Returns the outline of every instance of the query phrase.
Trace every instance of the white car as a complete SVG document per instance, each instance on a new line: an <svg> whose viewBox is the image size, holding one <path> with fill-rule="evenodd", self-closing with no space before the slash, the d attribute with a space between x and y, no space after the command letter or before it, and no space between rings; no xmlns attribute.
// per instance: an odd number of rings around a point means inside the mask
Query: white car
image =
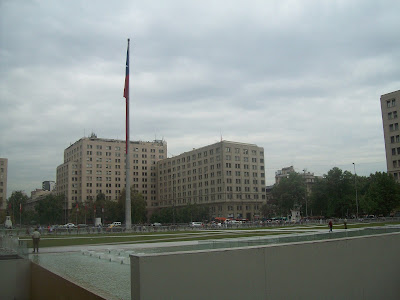
<svg viewBox="0 0 400 300"><path fill-rule="evenodd" d="M75 228L75 224L73 223L68 223L64 225L64 228Z"/></svg>
<svg viewBox="0 0 400 300"><path fill-rule="evenodd" d="M202 227L203 226L202 222L191 222L190 225L192 227Z"/></svg>

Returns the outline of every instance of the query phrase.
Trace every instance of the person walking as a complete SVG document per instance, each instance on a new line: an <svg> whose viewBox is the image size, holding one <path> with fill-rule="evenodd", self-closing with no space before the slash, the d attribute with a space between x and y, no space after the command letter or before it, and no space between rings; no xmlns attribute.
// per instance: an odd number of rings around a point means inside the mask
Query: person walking
<svg viewBox="0 0 400 300"><path fill-rule="evenodd" d="M345 218L344 221L344 229L347 229L347 218Z"/></svg>
<svg viewBox="0 0 400 300"><path fill-rule="evenodd" d="M39 250L39 243L41 234L40 233L37 228L36 227L32 235L33 245L33 252L34 254L36 249L38 254Z"/></svg>
<svg viewBox="0 0 400 300"><path fill-rule="evenodd" d="M333 224L331 219L329 222L329 232L333 232L332 231Z"/></svg>

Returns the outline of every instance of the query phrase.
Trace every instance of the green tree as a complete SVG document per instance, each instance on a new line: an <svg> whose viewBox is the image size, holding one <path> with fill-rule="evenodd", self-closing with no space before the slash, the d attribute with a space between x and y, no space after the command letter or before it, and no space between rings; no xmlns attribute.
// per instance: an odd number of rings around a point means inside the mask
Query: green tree
<svg viewBox="0 0 400 300"><path fill-rule="evenodd" d="M335 167L327 172L329 173L323 176L325 178L316 181L312 189L311 200L311 208L315 214L320 214L327 217L343 217L351 213L355 214L356 208L355 194L354 175L347 171L343 172L340 168Z"/></svg>
<svg viewBox="0 0 400 300"><path fill-rule="evenodd" d="M390 212L400 204L400 186L390 174L379 172L374 173L376 174L371 174L368 181L368 184L365 196L361 203L363 209L366 213L379 215L380 214L386 216L390 214Z"/></svg>
<svg viewBox="0 0 400 300"><path fill-rule="evenodd" d="M42 199L37 202L35 206L35 210L37 214L39 223L42 224L58 224L62 222L63 214L63 203L64 195L58 195L58 196L50 194L46 196Z"/></svg>
<svg viewBox="0 0 400 300"><path fill-rule="evenodd" d="M205 205L189 204L181 207L169 207L160 209L152 214L150 221L151 223L158 222L165 224L169 224L174 223L174 218L176 223L188 223L192 221L203 221L210 220L210 215L209 206Z"/></svg>
<svg viewBox="0 0 400 300"><path fill-rule="evenodd" d="M132 224L136 224L143 223L147 222L146 202L142 194L139 193L131 187L131 208ZM118 204L115 208L116 215L118 218L118 220L125 220L125 212L126 192L125 188L121 193L118 199Z"/></svg>
<svg viewBox="0 0 400 300"><path fill-rule="evenodd" d="M270 218L274 217L278 215L278 209L277 205L271 202L270 202L263 204L260 209L262 216L266 218Z"/></svg>
<svg viewBox="0 0 400 300"><path fill-rule="evenodd" d="M7 209L8 215L10 215L14 224L19 224L20 220L22 221L20 222L25 222L24 214L26 205L28 198L27 194L26 196L22 191L14 191L10 197L7 202Z"/></svg>
<svg viewBox="0 0 400 300"><path fill-rule="evenodd" d="M272 194L277 204L278 210L280 214L285 215L289 214L291 209L292 209L296 206L301 206L302 214L305 215L305 181L303 177L299 174L295 172L291 172L287 178L282 178L279 183L274 186L272 190Z"/></svg>

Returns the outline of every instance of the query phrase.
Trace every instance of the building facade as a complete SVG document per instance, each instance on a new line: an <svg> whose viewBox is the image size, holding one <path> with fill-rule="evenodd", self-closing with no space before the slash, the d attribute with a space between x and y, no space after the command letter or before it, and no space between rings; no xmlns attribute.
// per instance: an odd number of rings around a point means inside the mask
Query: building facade
<svg viewBox="0 0 400 300"><path fill-rule="evenodd" d="M7 203L6 204L7 196L7 183L8 163L8 159L6 158L0 158L0 209L2 210L6 209Z"/></svg>
<svg viewBox="0 0 400 300"><path fill-rule="evenodd" d="M82 138L64 150L64 163L57 167L57 187L56 185L57 194L63 194L66 198L66 205L67 209L71 209L76 202L84 202L91 199L95 200L98 193L104 193L107 200L114 200L118 198L125 187L125 141L119 140L97 138L93 133L91 136ZM156 140L152 142L131 141L129 149L131 187L143 195L147 203L147 208L154 208L158 206L156 180L156 167L158 161L166 158L167 154L167 143L164 141Z"/></svg>
<svg viewBox="0 0 400 300"><path fill-rule="evenodd" d="M187 152L174 157L162 160L157 163L158 175L157 179L159 207L178 207L190 204L207 205L210 210L210 217L246 218L252 220L259 217L261 205L265 202L265 184L264 149L256 145L225 141L224 141Z"/></svg>
<svg viewBox="0 0 400 300"><path fill-rule="evenodd" d="M388 173L393 175L396 181L399 182L400 178L400 138L399 119L398 115L400 114L399 108L400 102L400 90L382 95L380 99L381 103L381 107L383 126L384 138L386 154L387 170Z"/></svg>

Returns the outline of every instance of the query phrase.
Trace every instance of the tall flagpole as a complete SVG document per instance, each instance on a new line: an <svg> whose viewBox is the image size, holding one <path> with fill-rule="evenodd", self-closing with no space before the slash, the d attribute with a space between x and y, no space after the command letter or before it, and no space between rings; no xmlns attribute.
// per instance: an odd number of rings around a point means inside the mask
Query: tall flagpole
<svg viewBox="0 0 400 300"><path fill-rule="evenodd" d="M126 99L126 152L125 156L126 164L126 193L125 214L125 221L126 229L131 229L131 212L130 177L130 170L129 143L130 145L129 136L129 48L130 40L128 37L128 43L126 63L126 74L125 81L124 96Z"/></svg>

